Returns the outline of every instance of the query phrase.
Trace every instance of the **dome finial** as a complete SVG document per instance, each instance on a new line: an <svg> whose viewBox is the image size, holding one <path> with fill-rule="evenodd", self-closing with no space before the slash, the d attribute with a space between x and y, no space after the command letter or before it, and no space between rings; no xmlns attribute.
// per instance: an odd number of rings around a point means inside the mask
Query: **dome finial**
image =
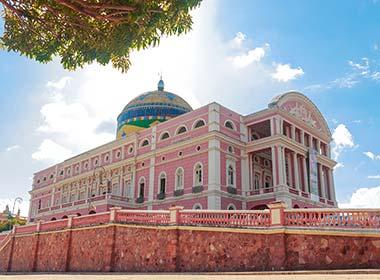
<svg viewBox="0 0 380 280"><path fill-rule="evenodd" d="M158 91L163 91L164 89L164 81L162 79L162 72L160 75L160 79L158 83Z"/></svg>

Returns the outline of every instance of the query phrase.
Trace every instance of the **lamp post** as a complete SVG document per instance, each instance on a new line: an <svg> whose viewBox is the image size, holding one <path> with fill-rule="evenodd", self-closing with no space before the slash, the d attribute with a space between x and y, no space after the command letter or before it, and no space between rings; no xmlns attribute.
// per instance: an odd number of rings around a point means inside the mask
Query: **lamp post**
<svg viewBox="0 0 380 280"><path fill-rule="evenodd" d="M15 216L16 216L15 212L15 208L17 201L20 205L23 201L24 200L20 197L16 197L13 204L12 212L11 214Z"/></svg>

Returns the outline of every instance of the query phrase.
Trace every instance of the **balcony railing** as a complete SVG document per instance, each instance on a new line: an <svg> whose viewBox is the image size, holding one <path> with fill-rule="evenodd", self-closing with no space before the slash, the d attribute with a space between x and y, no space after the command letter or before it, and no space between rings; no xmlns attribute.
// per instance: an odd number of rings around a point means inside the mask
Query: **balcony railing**
<svg viewBox="0 0 380 280"><path fill-rule="evenodd" d="M156 210L152 211L144 210L123 210L119 208L111 208L111 211L97 214L77 217L72 215L65 219L48 222L40 222L23 226L15 226L13 230L13 234L31 234L37 232L60 230L64 228L74 228L98 225L111 223L144 225L155 226L166 226L171 225L180 226L238 228L269 228L274 226L292 229L292 228L303 229L347 229L367 232L370 230L380 234L380 209L285 209L285 204L281 202L275 202L266 210L240 210L236 211L222 210L185 210L181 207L173 207L168 210ZM0 249L7 237L0 236Z"/></svg>
<svg viewBox="0 0 380 280"><path fill-rule="evenodd" d="M264 210L256 211L252 210L248 211L229 211L201 210L184 210L180 212L180 224L183 225L199 226L202 225L210 226L231 227L265 227L270 226L270 214L269 210Z"/></svg>
<svg viewBox="0 0 380 280"><path fill-rule="evenodd" d="M380 229L380 209L330 209L323 208L319 209L292 209L284 211L285 217L285 225L292 227L296 226L299 227L327 227L350 228L375 228Z"/></svg>
<svg viewBox="0 0 380 280"><path fill-rule="evenodd" d="M247 191L245 192L246 196L254 196L283 191L306 198L310 199L311 195L311 194L300 189L292 188L294 187L282 186L274 186L276 187L267 188L263 188L252 190ZM333 206L335 205L334 201L330 200L326 198L319 197L319 202Z"/></svg>

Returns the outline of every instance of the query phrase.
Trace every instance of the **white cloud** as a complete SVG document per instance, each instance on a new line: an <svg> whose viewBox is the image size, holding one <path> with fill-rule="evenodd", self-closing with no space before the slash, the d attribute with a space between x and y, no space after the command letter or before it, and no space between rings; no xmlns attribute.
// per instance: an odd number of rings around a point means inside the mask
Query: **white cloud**
<svg viewBox="0 0 380 280"><path fill-rule="evenodd" d="M377 155L372 152L369 151L362 153L372 160L380 160L380 155Z"/></svg>
<svg viewBox="0 0 380 280"><path fill-rule="evenodd" d="M241 48L244 42L245 40L246 42L247 36L247 35L241 32L238 32L235 36L231 41L231 47L233 48L237 48L237 49Z"/></svg>
<svg viewBox="0 0 380 280"><path fill-rule="evenodd" d="M380 179L380 175L371 175L366 178L370 179Z"/></svg>
<svg viewBox="0 0 380 280"><path fill-rule="evenodd" d="M333 142L332 145L332 155L334 160L338 161L340 154L345 150L350 148L354 148L355 146L352 134L351 133L344 124L339 124L335 129L332 135ZM336 166L335 165L335 169L340 168L345 166L342 162L338 162Z"/></svg>
<svg viewBox="0 0 380 280"><path fill-rule="evenodd" d="M348 76L346 77L339 78L331 82L331 85L328 86L328 88L336 87L341 88L351 88L360 82L354 78L355 77L349 76Z"/></svg>
<svg viewBox="0 0 380 280"><path fill-rule="evenodd" d="M360 188L354 192L349 200L349 202L345 203L339 203L339 207L344 208L379 208L380 206L380 186L376 187L370 188Z"/></svg>
<svg viewBox="0 0 380 280"><path fill-rule="evenodd" d="M293 80L303 75L304 73L303 69L299 67L297 68L291 68L290 64L278 64L277 63L275 72L272 75L272 77L278 81L282 82L286 82L292 80Z"/></svg>
<svg viewBox="0 0 380 280"><path fill-rule="evenodd" d="M46 85L48 88L52 88L57 90L61 90L65 88L70 80L71 80L71 77L66 76L61 78L57 81L48 81L46 84Z"/></svg>
<svg viewBox="0 0 380 280"><path fill-rule="evenodd" d="M334 170L341 168L345 167L344 166L344 164L340 162L339 162L335 165Z"/></svg>
<svg viewBox="0 0 380 280"><path fill-rule="evenodd" d="M37 151L32 154L32 158L36 160L47 160L47 161L55 163L66 159L72 156L72 152L68 149L58 144L52 140L50 139L44 139L39 147Z"/></svg>
<svg viewBox="0 0 380 280"><path fill-rule="evenodd" d="M13 145L6 148L7 153L8 152L19 149L21 147L18 145Z"/></svg>
<svg viewBox="0 0 380 280"><path fill-rule="evenodd" d="M234 66L238 68L242 68L246 67L254 62L260 62L263 57L265 56L267 48L268 50L269 48L269 44L265 44L263 47L259 47L249 50L245 53L238 55L233 56L228 58L228 60L230 60Z"/></svg>
<svg viewBox="0 0 380 280"><path fill-rule="evenodd" d="M360 62L355 62L351 60L348 60L348 64L350 67L349 71L341 77L335 79L324 84L315 84L307 86L303 89L306 91L317 91L328 90L334 88L342 88L342 89L346 88L350 89L357 85L364 80L380 81L380 72L376 68L376 63L374 67L373 61L370 61L367 57L363 57Z"/></svg>

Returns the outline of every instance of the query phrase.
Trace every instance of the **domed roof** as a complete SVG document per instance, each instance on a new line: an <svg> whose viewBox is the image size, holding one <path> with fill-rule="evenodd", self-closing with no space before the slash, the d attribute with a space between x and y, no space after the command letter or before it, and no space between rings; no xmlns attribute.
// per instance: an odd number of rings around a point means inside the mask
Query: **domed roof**
<svg viewBox="0 0 380 280"><path fill-rule="evenodd" d="M192 110L191 106L182 98L175 94L170 92L164 91L164 83L162 79L158 82L158 88L157 90L144 93L138 96L128 103L118 117L117 138L125 137L127 134L149 127L154 123L158 122L162 122L166 120L188 112Z"/></svg>

